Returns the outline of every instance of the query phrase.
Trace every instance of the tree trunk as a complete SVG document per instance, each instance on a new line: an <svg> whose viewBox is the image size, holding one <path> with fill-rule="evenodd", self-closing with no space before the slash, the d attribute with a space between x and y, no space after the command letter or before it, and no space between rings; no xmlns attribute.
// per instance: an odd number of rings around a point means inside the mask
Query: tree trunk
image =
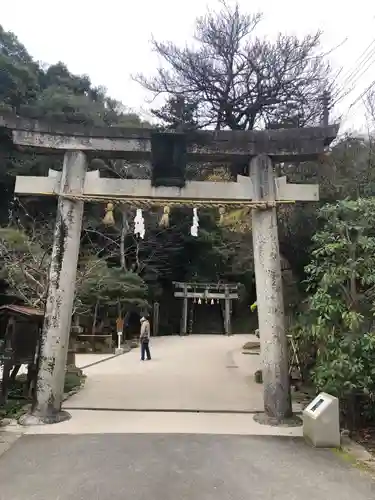
<svg viewBox="0 0 375 500"><path fill-rule="evenodd" d="M92 328L92 335L95 335L96 333L96 326L98 311L99 304L99 300L97 300L95 305L94 312Z"/></svg>
<svg viewBox="0 0 375 500"><path fill-rule="evenodd" d="M125 340L129 340L128 337L128 329L126 328L128 320L130 315L130 311L128 311L125 313L124 322L124 338Z"/></svg>
<svg viewBox="0 0 375 500"><path fill-rule="evenodd" d="M354 269L353 269L351 274L350 281L350 293L352 302L352 306L355 311L357 311L358 301L357 288L356 277L356 273ZM354 261L355 263L356 255L356 244L352 243L350 247L350 257L353 263Z"/></svg>

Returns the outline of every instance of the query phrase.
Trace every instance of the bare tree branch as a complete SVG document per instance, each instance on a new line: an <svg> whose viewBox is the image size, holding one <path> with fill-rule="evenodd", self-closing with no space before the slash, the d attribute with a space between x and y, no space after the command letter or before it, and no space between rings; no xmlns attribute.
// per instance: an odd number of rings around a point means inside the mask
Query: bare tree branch
<svg viewBox="0 0 375 500"><path fill-rule="evenodd" d="M320 99L323 91L329 84L331 72L325 56L320 51L320 32L300 38L293 36L280 34L274 43L257 37L255 31L262 15L241 13L238 3L233 7L221 1L221 11L209 12L196 20L196 31L194 44L180 47L172 42L152 41L153 48L165 63L157 69L156 76L137 75L133 78L153 94L183 95L187 102L196 104L199 126L213 126L217 129L251 129L292 122L297 126L316 122L320 117L321 110Z"/></svg>

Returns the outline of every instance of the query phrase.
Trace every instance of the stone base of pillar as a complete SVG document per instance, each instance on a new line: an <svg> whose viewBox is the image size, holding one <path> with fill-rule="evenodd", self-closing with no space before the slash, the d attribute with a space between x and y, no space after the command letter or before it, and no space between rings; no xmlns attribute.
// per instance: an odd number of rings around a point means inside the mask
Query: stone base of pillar
<svg viewBox="0 0 375 500"><path fill-rule="evenodd" d="M75 365L68 365L66 368L66 374L75 374L81 377L83 376L83 373L82 369L81 369Z"/></svg>
<svg viewBox="0 0 375 500"><path fill-rule="evenodd" d="M118 348L116 348L115 351L115 355L119 355L124 354L124 348L120 347Z"/></svg>
<svg viewBox="0 0 375 500"><path fill-rule="evenodd" d="M288 417L282 418L278 418L267 415L267 413L263 412L258 412L253 417L255 422L262 425L277 427L300 427L304 424L302 420L297 414L292 414Z"/></svg>
<svg viewBox="0 0 375 500"><path fill-rule="evenodd" d="M62 410L59 412L46 416L42 416L35 413L28 413L20 417L18 421L19 424L26 427L26 426L45 425L58 423L66 421L71 419L71 415L66 411Z"/></svg>

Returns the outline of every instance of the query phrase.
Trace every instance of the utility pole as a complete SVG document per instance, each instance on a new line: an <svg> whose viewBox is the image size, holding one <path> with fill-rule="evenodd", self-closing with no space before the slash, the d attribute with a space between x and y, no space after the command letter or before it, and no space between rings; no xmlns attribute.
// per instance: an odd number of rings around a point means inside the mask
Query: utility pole
<svg viewBox="0 0 375 500"><path fill-rule="evenodd" d="M329 126L329 115L331 96L330 92L326 89L323 93L322 98L323 109L322 116L322 124L325 128Z"/></svg>

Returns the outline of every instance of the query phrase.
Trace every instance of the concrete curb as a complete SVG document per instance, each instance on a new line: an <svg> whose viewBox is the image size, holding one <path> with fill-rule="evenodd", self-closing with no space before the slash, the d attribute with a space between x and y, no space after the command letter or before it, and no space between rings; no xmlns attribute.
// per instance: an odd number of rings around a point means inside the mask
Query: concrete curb
<svg viewBox="0 0 375 500"><path fill-rule="evenodd" d="M264 409L258 410L228 410L212 409L184 408L121 408L99 407L73 407L65 406L64 409L68 411L78 410L79 411L96 411L133 413L141 412L148 413L169 413L208 414L231 415L255 415L264 411ZM296 411L293 415L301 416L303 412Z"/></svg>
<svg viewBox="0 0 375 500"><path fill-rule="evenodd" d="M82 389L84 388L86 377L84 377L81 382L80 386L74 388L70 391L68 393L64 393L63 402L67 401L70 397L78 393ZM128 350L120 354L116 354L95 362L81 367L77 367L81 370L109 360L127 353L133 349L129 348ZM11 426L18 425L16 419L11 419L5 418L0 421L0 428L6 429L9 425ZM22 407L22 411L26 411L30 408L30 403L28 403ZM0 455L2 454L1 439L2 434L0 434ZM10 434L13 436L17 434L13 430ZM4 421L9 421L5 426L3 423ZM19 438L23 433L21 431Z"/></svg>
<svg viewBox="0 0 375 500"><path fill-rule="evenodd" d="M74 411L72 410L83 411L97 411L133 413L141 412L148 413L178 413L201 414L219 414L234 415L238 414L253 415L259 413L259 410L209 410L193 408L134 408L121 408L99 407L73 407L65 406L64 409L68 411Z"/></svg>
<svg viewBox="0 0 375 500"><path fill-rule="evenodd" d="M114 354L109 356L105 358L94 362L87 365L81 366L77 368L80 368L82 370L89 368L96 365L110 360L128 353L129 352L134 348L129 347L128 350L126 350L123 352L119 354Z"/></svg>

